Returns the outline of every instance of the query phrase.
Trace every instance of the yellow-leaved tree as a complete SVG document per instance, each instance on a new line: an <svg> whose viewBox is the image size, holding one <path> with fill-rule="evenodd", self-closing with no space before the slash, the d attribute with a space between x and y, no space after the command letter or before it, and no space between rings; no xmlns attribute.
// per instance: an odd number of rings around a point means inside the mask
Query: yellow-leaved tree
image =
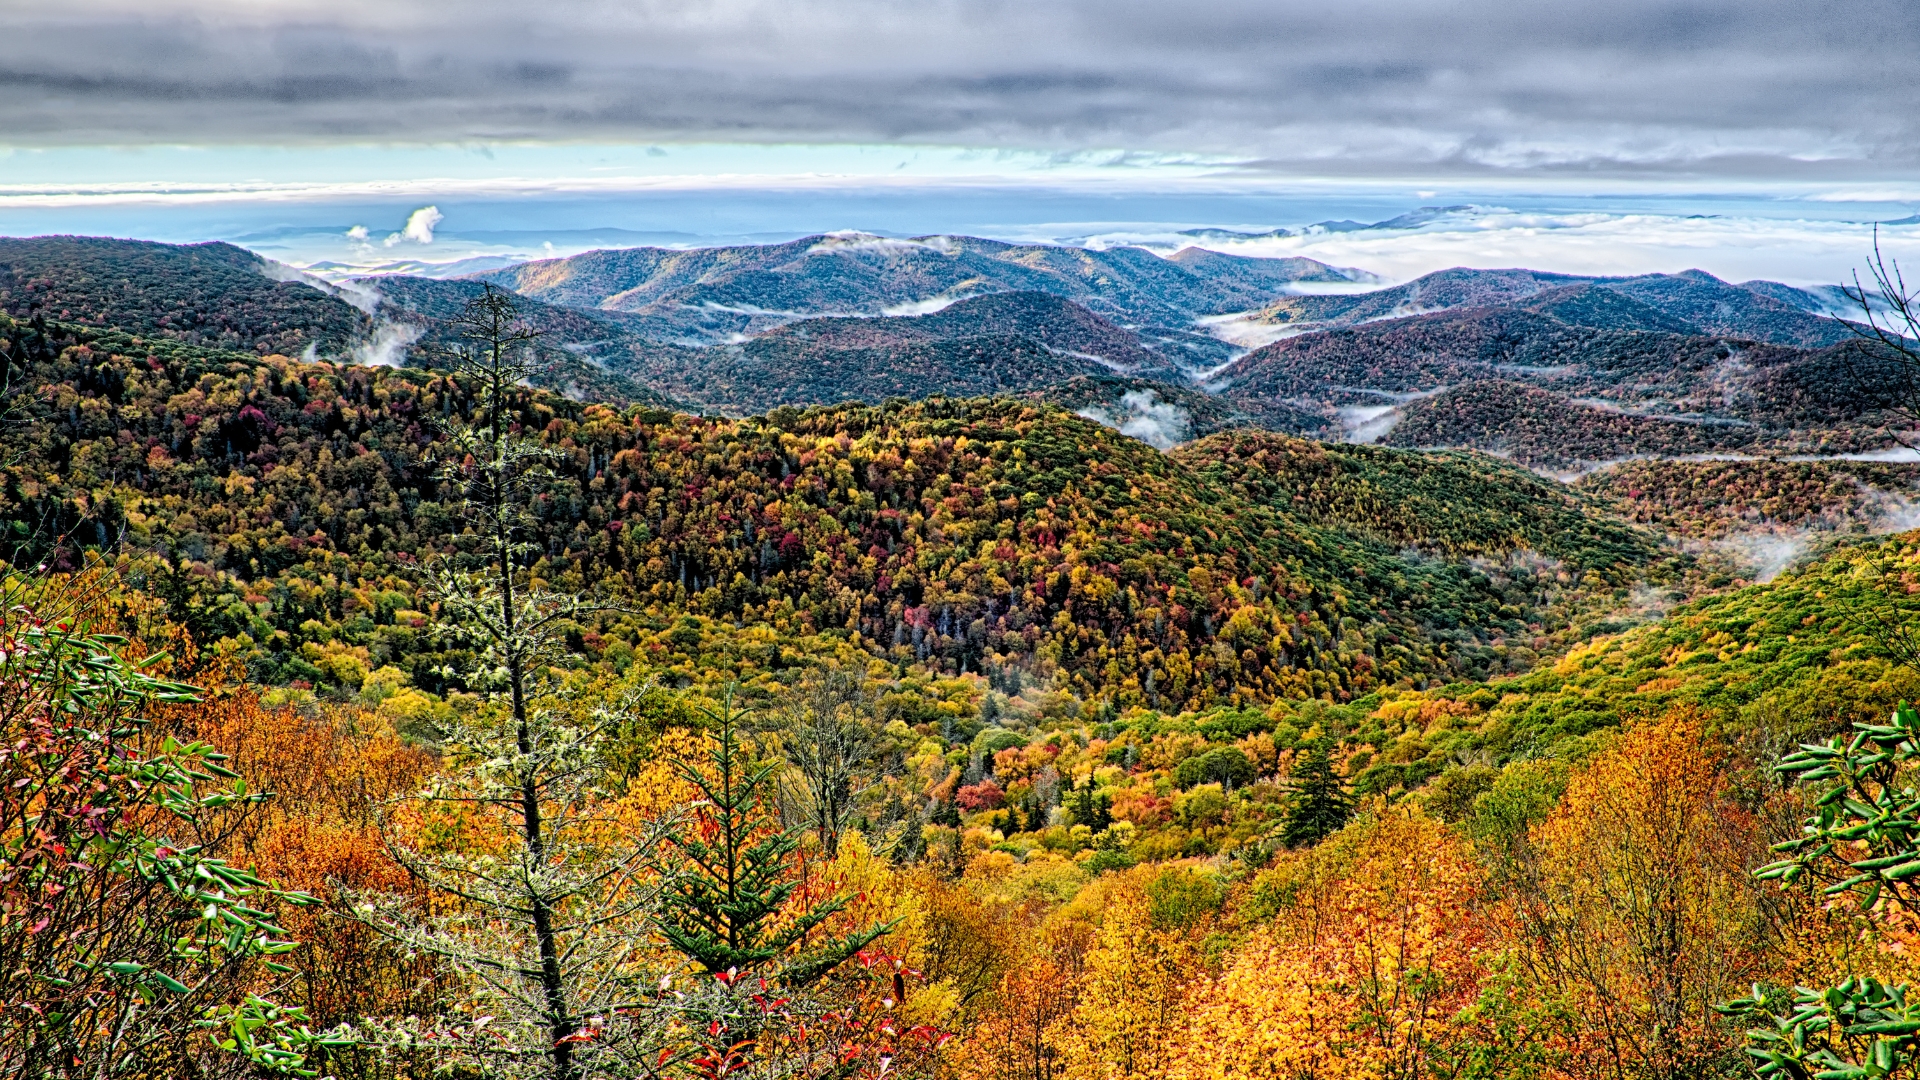
<svg viewBox="0 0 1920 1080"><path fill-rule="evenodd" d="M1183 868L1143 867L1100 883L1109 890L1092 946L1086 954L1079 997L1072 1011L1057 1021L1051 1043L1059 1049L1063 1075L1075 1080L1165 1077L1182 1040L1181 1021L1186 987L1200 969L1199 942L1220 896L1212 881Z"/></svg>
<svg viewBox="0 0 1920 1080"><path fill-rule="evenodd" d="M1732 791L1722 752L1695 715L1677 714L1631 727L1571 781L1557 809L1530 832L1522 859L1505 887L1522 931L1522 957L1536 989L1556 1000L1552 1014L1562 1017L1560 1056L1576 1076L1671 1078L1693 1076L1733 1060L1739 1033L1715 1008L1755 983L1773 981L1786 959L1775 946L1785 912L1750 874L1768 854L1764 824Z"/></svg>
<svg viewBox="0 0 1920 1080"><path fill-rule="evenodd" d="M1469 1007L1476 999L1497 939L1480 909L1481 872L1455 835L1413 807L1375 808L1334 837L1263 875L1249 904L1254 915L1272 914L1232 956L1219 976L1197 987L1167 1072L1177 1080L1243 1080L1296 1077L1413 1080L1451 1073L1456 1054L1474 1038Z"/></svg>

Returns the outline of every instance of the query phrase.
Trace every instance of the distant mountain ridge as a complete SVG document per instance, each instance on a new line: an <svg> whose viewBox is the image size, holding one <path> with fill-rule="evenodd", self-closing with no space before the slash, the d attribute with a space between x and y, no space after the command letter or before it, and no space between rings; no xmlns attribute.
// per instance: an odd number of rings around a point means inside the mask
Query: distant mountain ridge
<svg viewBox="0 0 1920 1080"><path fill-rule="evenodd" d="M1849 451L1877 444L1904 372L1840 322L1790 306L1787 297L1818 305L1819 296L1770 283L1770 291L1731 285L1703 273L1590 280L1523 270L1449 270L1390 289L1353 296L1294 297L1280 303L1289 313L1315 318L1314 328L1255 350L1216 371L1207 386L1250 414L1276 402L1351 419L1350 428L1401 446L1466 446L1498 452L1541 467L1561 469L1637 453Z"/></svg>
<svg viewBox="0 0 1920 1080"><path fill-rule="evenodd" d="M826 234L782 244L694 249L632 248L595 251L562 259L542 260L480 275L482 279L549 304L630 313L654 336L703 344L761 331L804 315L910 315L985 292L1042 292L1069 299L1123 325L1187 326L1197 317L1254 308L1273 299L1279 285L1296 281L1350 280L1334 268L1311 260L1288 260L1255 276L1240 257L1166 259L1142 248L1116 247L1100 250L943 236L897 239L861 234Z"/></svg>
<svg viewBox="0 0 1920 1080"><path fill-rule="evenodd" d="M1779 344L1825 347L1849 339L1851 332L1824 313L1831 305L1824 297L1773 282L1728 283L1699 270L1628 277L1591 277L1515 269L1483 270L1456 268L1428 274L1399 286L1359 294L1295 295L1279 298L1258 313L1252 321L1311 329L1331 328L1470 307L1513 305L1527 302L1549 291L1577 286L1614 293L1657 312L1672 330ZM1604 329L1651 328L1628 324L1643 317L1641 308L1593 306L1582 324Z"/></svg>
<svg viewBox="0 0 1920 1080"><path fill-rule="evenodd" d="M329 283L223 243L181 246L72 236L0 241L0 303L8 311L243 351L433 365L451 344L447 321L484 286L515 288L527 324L540 331L538 385L578 398L746 416L779 406L1006 394L1060 405L1166 444L1239 425L1408 446L1476 446L1549 470L1631 453L1802 452L1884 446L1889 367L1829 313L1846 300L1835 288L1724 282L1701 271L1619 278L1455 267L1388 288L1362 289L1364 274L1302 258L1260 259L1187 247L1164 257L1140 248L1076 248L947 237L896 238L833 233L783 244L690 250L639 248L599 251L448 280L396 275ZM1249 353L1213 334L1226 319L1282 337Z"/></svg>

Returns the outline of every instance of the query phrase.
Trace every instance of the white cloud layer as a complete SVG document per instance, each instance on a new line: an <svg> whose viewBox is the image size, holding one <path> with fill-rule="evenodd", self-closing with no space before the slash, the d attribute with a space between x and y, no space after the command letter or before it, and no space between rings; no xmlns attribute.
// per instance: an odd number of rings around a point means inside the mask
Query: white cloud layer
<svg viewBox="0 0 1920 1080"><path fill-rule="evenodd" d="M1800 285L1847 281L1871 251L1877 229L1870 223L1722 216L1691 216L1638 213L1521 213L1491 207L1441 216L1422 228L1324 232L1234 241L1208 240L1202 246L1228 253L1268 257L1305 256L1338 266L1358 266L1396 283L1455 265L1486 269L1523 267L1575 274L1622 275L1702 269L1728 280L1777 279ZM1909 265L1920 265L1920 224L1878 226L1878 239L1887 254ZM1121 231L1088 238L1095 243L1135 243L1165 251L1193 242L1179 235ZM1250 335L1262 328L1243 327Z"/></svg>

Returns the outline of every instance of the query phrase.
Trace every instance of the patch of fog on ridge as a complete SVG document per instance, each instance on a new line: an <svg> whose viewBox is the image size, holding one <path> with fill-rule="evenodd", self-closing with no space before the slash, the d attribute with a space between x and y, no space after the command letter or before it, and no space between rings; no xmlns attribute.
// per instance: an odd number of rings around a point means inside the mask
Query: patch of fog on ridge
<svg viewBox="0 0 1920 1080"><path fill-rule="evenodd" d="M1123 394L1116 410L1095 406L1080 409L1077 414L1166 452L1187 439L1191 430L1190 418L1186 410L1170 402L1159 401L1157 392L1152 390L1133 390Z"/></svg>
<svg viewBox="0 0 1920 1080"><path fill-rule="evenodd" d="M416 325L389 320L384 320L375 327L372 336L350 347L350 356L354 363L370 366L400 367L404 365L408 348L422 336L423 328Z"/></svg>
<svg viewBox="0 0 1920 1080"><path fill-rule="evenodd" d="M1735 557L1754 568L1756 583L1770 582L1805 556L1820 541L1835 537L1861 534L1844 529L1810 529L1798 527L1775 527L1770 529L1734 535L1712 542L1710 547ZM1852 521L1856 529L1864 525L1864 535L1885 535L1905 532L1920 528L1920 502L1902 495L1876 488L1867 488L1866 512Z"/></svg>
<svg viewBox="0 0 1920 1080"><path fill-rule="evenodd" d="M908 301L881 308L881 315L887 317L913 317L934 314L954 304L971 297L973 293L962 293L955 295L940 295L917 301Z"/></svg>
<svg viewBox="0 0 1920 1080"><path fill-rule="evenodd" d="M382 300L380 293L368 284L349 278L330 280L305 270L263 257L260 268L262 274L270 280L302 284L342 300L368 315L375 315Z"/></svg>
<svg viewBox="0 0 1920 1080"><path fill-rule="evenodd" d="M1276 325L1258 321L1259 312L1243 311L1205 317L1195 320L1194 325L1200 332L1237 347L1252 350L1278 341L1312 332L1320 327L1316 325Z"/></svg>
<svg viewBox="0 0 1920 1080"><path fill-rule="evenodd" d="M1737 559L1753 569L1755 582L1769 583L1800 559L1808 549L1813 535L1804 529L1780 529L1771 531L1739 534L1714 541L1708 547Z"/></svg>
<svg viewBox="0 0 1920 1080"><path fill-rule="evenodd" d="M1357 444L1369 444L1377 442L1392 430L1402 418L1398 405L1389 404L1376 406L1343 406L1335 410L1342 428L1344 441Z"/></svg>

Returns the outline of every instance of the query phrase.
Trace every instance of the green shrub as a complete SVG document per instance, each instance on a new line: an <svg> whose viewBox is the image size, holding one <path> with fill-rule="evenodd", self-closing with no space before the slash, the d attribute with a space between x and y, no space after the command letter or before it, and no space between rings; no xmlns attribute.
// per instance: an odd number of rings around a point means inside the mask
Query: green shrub
<svg viewBox="0 0 1920 1080"><path fill-rule="evenodd" d="M1244 752L1232 747L1220 747L1186 759L1176 767L1174 777L1177 785L1183 790L1202 784L1219 784L1226 791L1251 785L1257 776L1257 768Z"/></svg>

